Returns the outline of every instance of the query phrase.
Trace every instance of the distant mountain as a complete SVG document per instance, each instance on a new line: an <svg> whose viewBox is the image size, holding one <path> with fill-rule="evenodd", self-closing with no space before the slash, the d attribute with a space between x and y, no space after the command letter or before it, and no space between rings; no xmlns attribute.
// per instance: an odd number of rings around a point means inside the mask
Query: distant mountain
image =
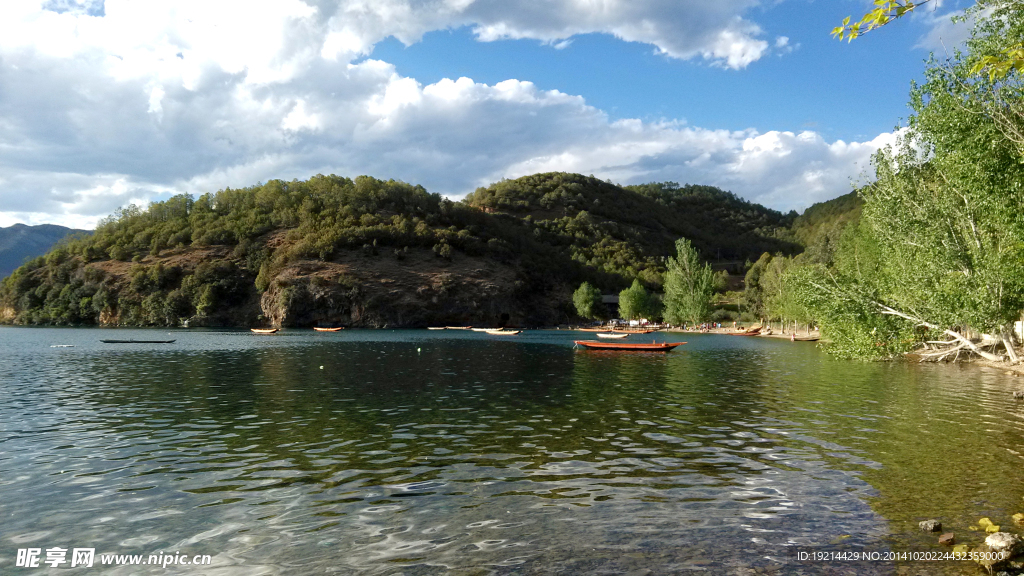
<svg viewBox="0 0 1024 576"><path fill-rule="evenodd" d="M72 229L63 226L47 224L34 226L29 226L22 224L16 224L6 228L0 228L0 278L8 276L16 269L28 260L47 253L56 243L68 235L74 233L88 233L87 231Z"/></svg>

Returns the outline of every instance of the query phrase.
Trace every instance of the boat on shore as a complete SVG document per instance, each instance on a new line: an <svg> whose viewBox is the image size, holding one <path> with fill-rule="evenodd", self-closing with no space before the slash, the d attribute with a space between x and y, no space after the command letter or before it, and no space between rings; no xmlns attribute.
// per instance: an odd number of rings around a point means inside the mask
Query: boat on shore
<svg viewBox="0 0 1024 576"><path fill-rule="evenodd" d="M340 331L344 329L343 327L328 328L320 327L314 327L313 329L314 331L323 332L336 332Z"/></svg>
<svg viewBox="0 0 1024 576"><path fill-rule="evenodd" d="M686 344L686 342L656 343L629 343L589 341L581 340L573 342L578 346L581 346L587 349L604 350L637 351L668 352L681 345Z"/></svg>
<svg viewBox="0 0 1024 576"><path fill-rule="evenodd" d="M612 339L620 339L628 337L631 334L627 333L606 333L600 332L595 335L599 338Z"/></svg>
<svg viewBox="0 0 1024 576"><path fill-rule="evenodd" d="M100 341L103 343L114 344L126 344L130 343L149 344L166 344L173 343L177 340L174 339L170 340L138 340L130 339L126 340L114 339L101 339Z"/></svg>
<svg viewBox="0 0 1024 576"><path fill-rule="evenodd" d="M276 328L262 329L254 328L250 328L251 331L256 334L274 334L280 330Z"/></svg>
<svg viewBox="0 0 1024 576"><path fill-rule="evenodd" d="M812 342L819 341L821 337L813 336L806 336L802 337L791 335L791 341Z"/></svg>
<svg viewBox="0 0 1024 576"><path fill-rule="evenodd" d="M622 334L649 334L655 332L655 330L649 329L613 329L612 332Z"/></svg>
<svg viewBox="0 0 1024 576"><path fill-rule="evenodd" d="M762 328L760 326L752 328L746 330L734 332L727 332L727 334L737 336L760 336Z"/></svg>

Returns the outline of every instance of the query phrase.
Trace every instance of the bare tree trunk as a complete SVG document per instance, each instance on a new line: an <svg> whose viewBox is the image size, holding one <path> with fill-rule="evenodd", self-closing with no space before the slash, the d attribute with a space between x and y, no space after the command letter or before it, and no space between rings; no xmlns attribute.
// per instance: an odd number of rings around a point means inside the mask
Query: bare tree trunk
<svg viewBox="0 0 1024 576"><path fill-rule="evenodd" d="M1016 364L1020 362L1013 345L1012 337L1006 327L1004 325L1000 330L1000 334L1011 364Z"/></svg>
<svg viewBox="0 0 1024 576"><path fill-rule="evenodd" d="M963 335L951 329L943 329L936 325L918 318L909 315L879 303L875 303L880 307L882 315L890 315L900 317L913 322L921 326L936 330L943 330L943 333L962 343L973 352L985 359L997 362L1003 361L1003 358L982 350L969 339Z"/></svg>

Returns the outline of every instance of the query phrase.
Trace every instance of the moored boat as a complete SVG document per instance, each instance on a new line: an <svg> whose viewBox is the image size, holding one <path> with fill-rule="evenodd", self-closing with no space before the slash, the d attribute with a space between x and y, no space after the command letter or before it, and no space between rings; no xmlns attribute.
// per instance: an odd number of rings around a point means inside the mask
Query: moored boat
<svg viewBox="0 0 1024 576"><path fill-rule="evenodd" d="M520 334L523 330L512 330L494 329L484 331L488 334L495 335L516 335Z"/></svg>
<svg viewBox="0 0 1024 576"><path fill-rule="evenodd" d="M166 344L173 343L176 341L174 339L170 340L137 340L131 339L127 340L111 339L101 339L100 341L103 343L119 344L128 343L153 344Z"/></svg>
<svg viewBox="0 0 1024 576"><path fill-rule="evenodd" d="M428 330L444 330L447 328L445 327L427 327Z"/></svg>
<svg viewBox="0 0 1024 576"><path fill-rule="evenodd" d="M344 329L343 327L328 328L322 327L315 327L313 328L315 331L322 332L336 332L340 331Z"/></svg>
<svg viewBox="0 0 1024 576"><path fill-rule="evenodd" d="M445 328L449 330L470 330L472 326L464 326L460 327L452 326L446 326Z"/></svg>
<svg viewBox="0 0 1024 576"><path fill-rule="evenodd" d="M256 334L272 334L276 333L280 329L274 328L264 329L252 328L251 327L251 331Z"/></svg>
<svg viewBox="0 0 1024 576"><path fill-rule="evenodd" d="M628 337L631 334L627 333L598 333L595 335L599 338L612 339L620 339Z"/></svg>
<svg viewBox="0 0 1024 576"><path fill-rule="evenodd" d="M686 342L644 343L631 343L609 342L587 341L573 341L577 346L581 346L588 349L607 350L638 351L645 351L668 352L681 345L686 344Z"/></svg>

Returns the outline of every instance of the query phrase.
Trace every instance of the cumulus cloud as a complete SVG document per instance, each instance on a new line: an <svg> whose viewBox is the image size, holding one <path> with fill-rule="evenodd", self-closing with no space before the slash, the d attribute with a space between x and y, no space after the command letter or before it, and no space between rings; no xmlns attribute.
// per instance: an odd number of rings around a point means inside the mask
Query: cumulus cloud
<svg viewBox="0 0 1024 576"><path fill-rule="evenodd" d="M254 10L249 2L182 0L35 0L22 0L6 8L0 27L0 222L56 222L83 226L130 202L140 203L184 191L199 193L279 178L306 178L318 172L402 179L454 197L499 179L546 170L578 171L625 183L660 180L714 184L780 209L797 208L848 191L847 179L885 139L862 143L826 142L814 132L726 132L668 122L614 121L579 96L540 89L524 80L483 84L464 77L426 85L398 74L390 63L356 57L388 34L412 43L429 30L470 24L482 41L527 37L557 44L581 33L599 31L650 44L672 58L704 57L727 67L743 67L768 50L757 26L742 19L742 11L755 1L719 3L674 0L639 2L564 0L515 6L487 0L276 1Z"/></svg>

